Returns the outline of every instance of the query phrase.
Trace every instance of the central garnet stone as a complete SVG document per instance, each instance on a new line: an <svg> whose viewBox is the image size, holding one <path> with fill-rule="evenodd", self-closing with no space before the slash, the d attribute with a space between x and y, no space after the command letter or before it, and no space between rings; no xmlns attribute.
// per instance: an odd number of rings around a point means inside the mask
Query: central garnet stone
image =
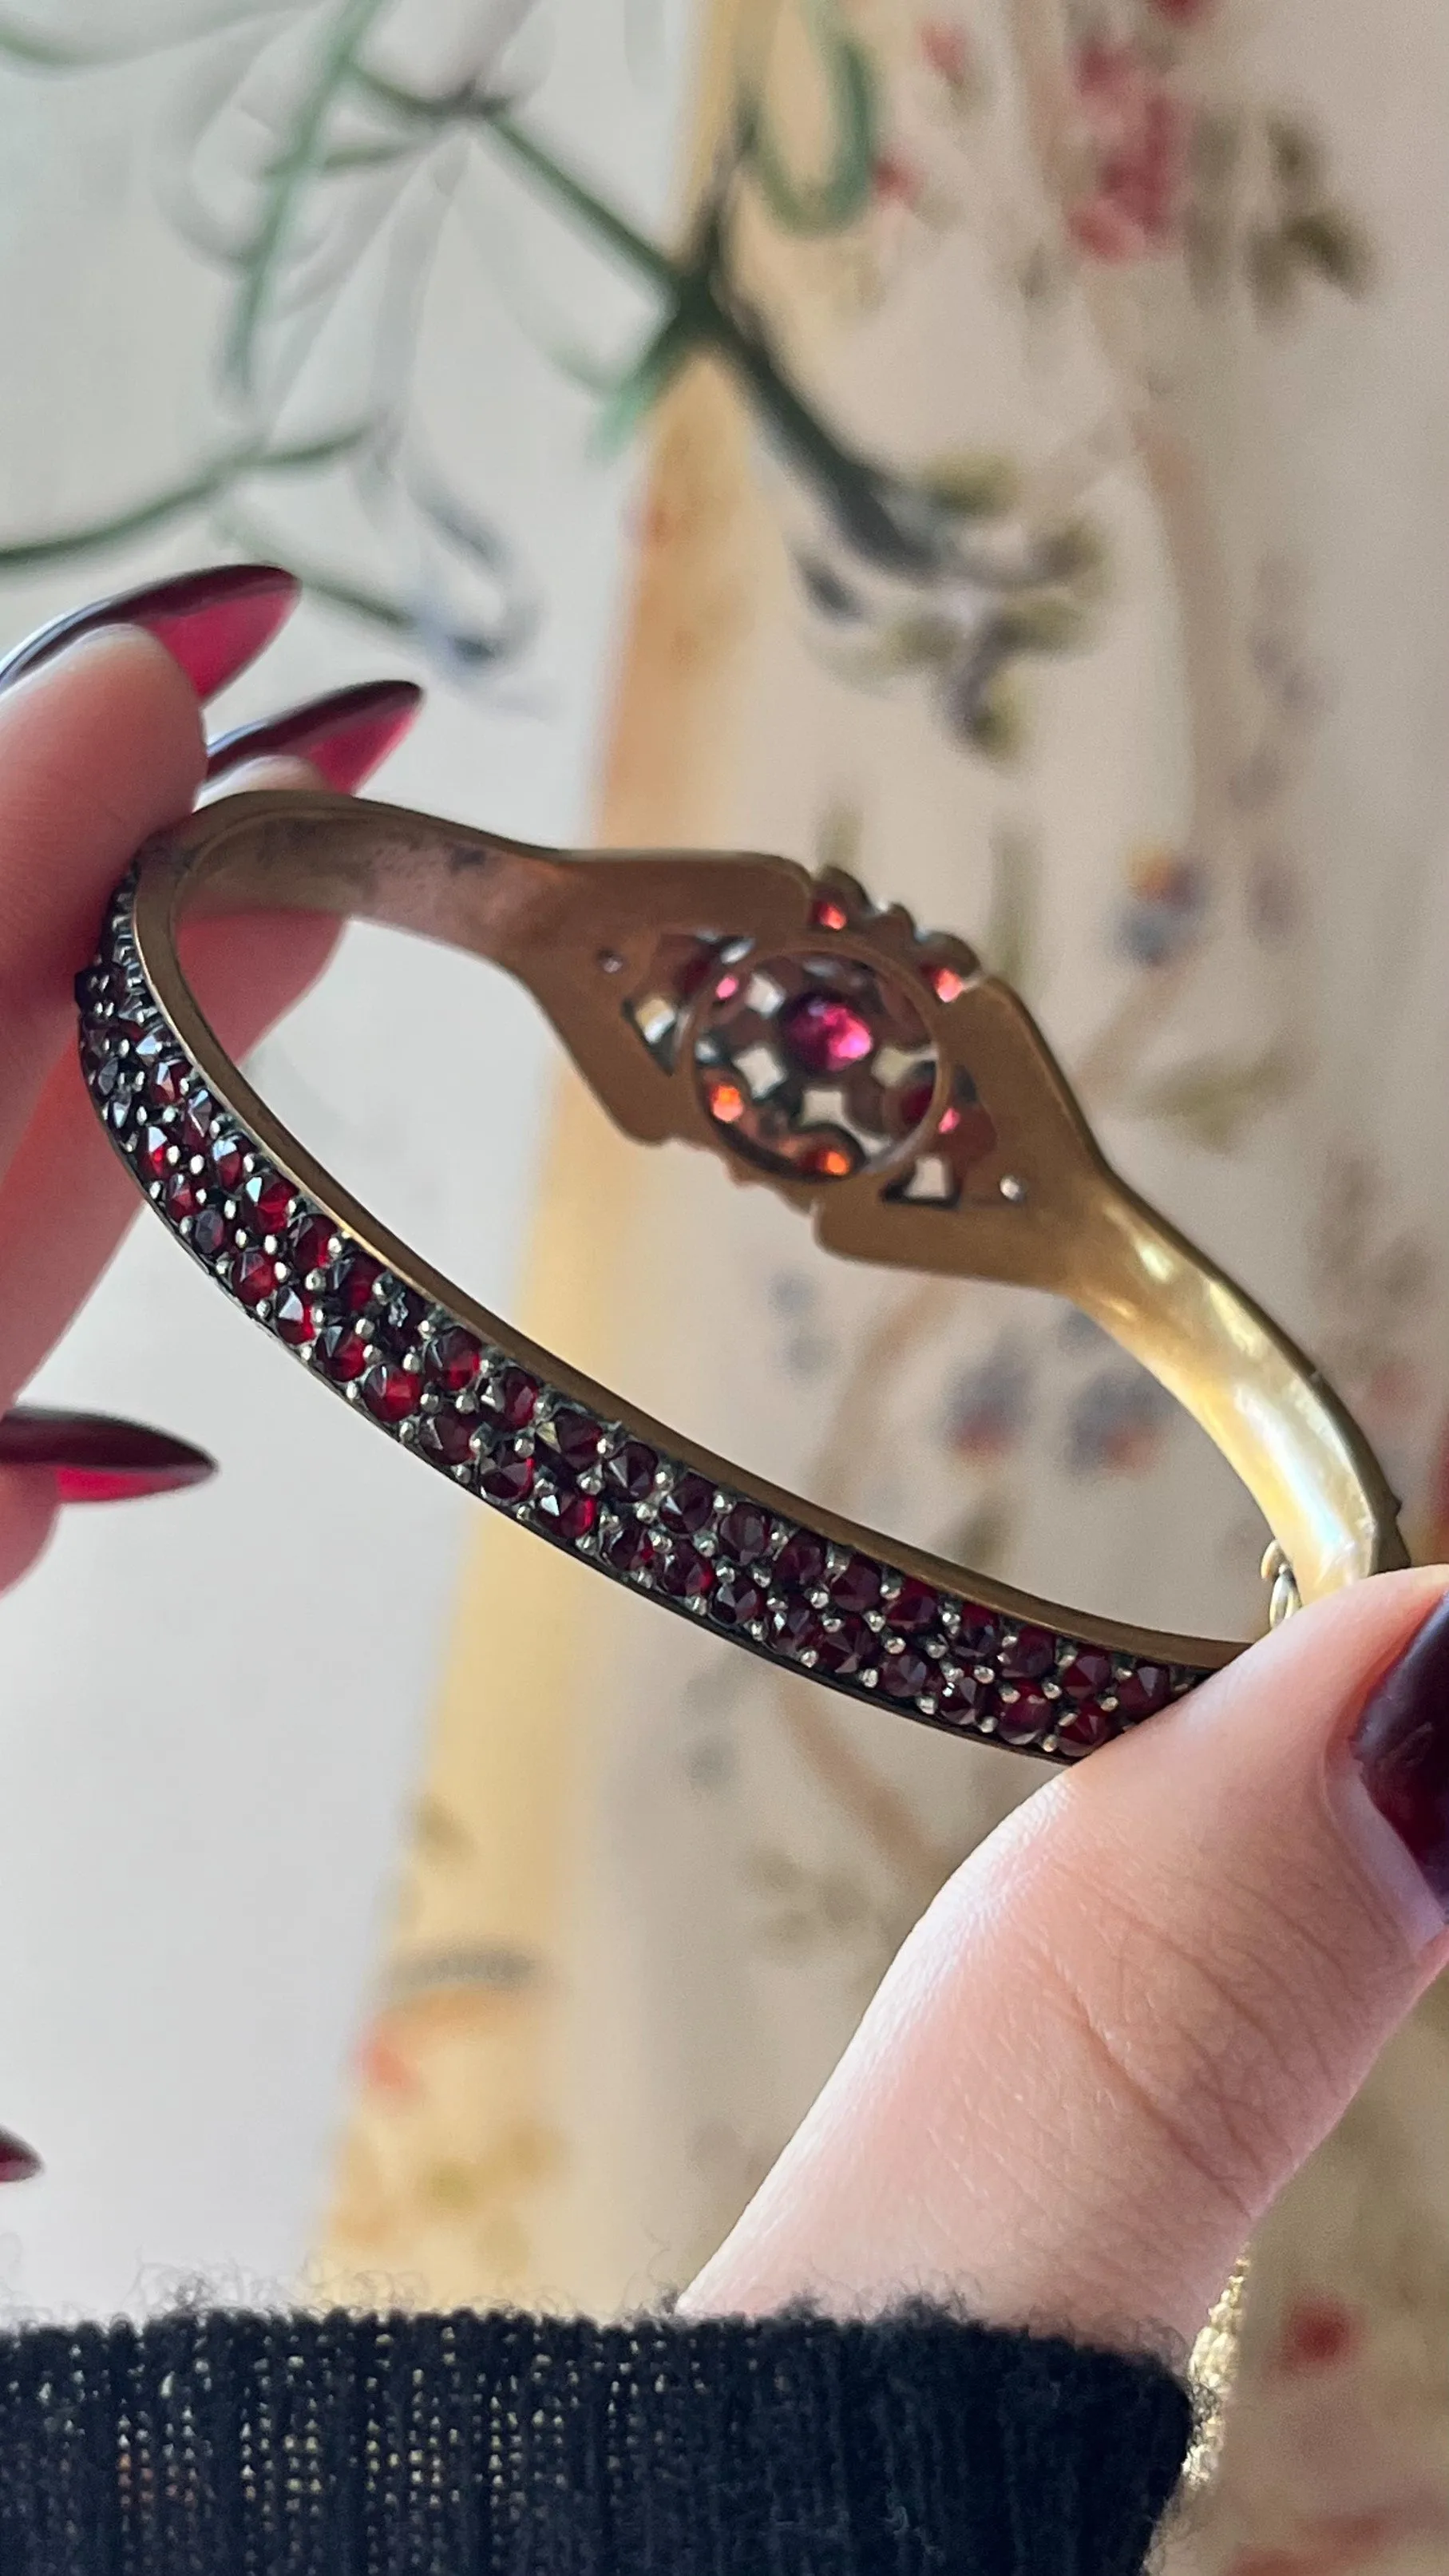
<svg viewBox="0 0 1449 2576"><path fill-rule="evenodd" d="M836 1076L867 1060L874 1051L874 1035L869 1021L846 999L824 992L804 992L785 1004L777 1019L780 1037L791 1058L804 1072L818 1076Z"/></svg>

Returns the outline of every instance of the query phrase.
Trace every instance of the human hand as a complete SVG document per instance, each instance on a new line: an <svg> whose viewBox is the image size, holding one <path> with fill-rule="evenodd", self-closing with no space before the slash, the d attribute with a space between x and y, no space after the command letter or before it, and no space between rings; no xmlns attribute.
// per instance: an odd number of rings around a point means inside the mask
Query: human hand
<svg viewBox="0 0 1449 2576"><path fill-rule="evenodd" d="M142 839L189 809L207 782L356 787L398 739L416 711L421 692L403 680L347 689L206 744L199 707L258 655L296 604L298 584L275 567L229 566L186 576L86 608L41 630L0 663L0 1592L36 1561L66 1503L124 1499L194 1483L213 1472L202 1453L143 1425L14 1405L14 1397L57 1339L115 1248L139 1202L109 1149L85 1093L75 1052L73 978L93 954L105 901ZM248 1049L321 970L337 932L334 921L294 914L196 925L188 947L194 986L229 1052ZM0 2181L36 2170L32 2152L0 2131Z"/></svg>
<svg viewBox="0 0 1449 2576"><path fill-rule="evenodd" d="M1301 1613L1177 1706L1050 1780L958 1869L904 1945L833 2076L738 2225L680 2302L685 2314L767 2313L803 2300L833 2314L874 2314L915 2296L949 2303L983 2320L1182 2359L1261 2213L1346 2106L1385 2041L1449 1956L1449 1571L1442 1568L1376 1577Z"/></svg>

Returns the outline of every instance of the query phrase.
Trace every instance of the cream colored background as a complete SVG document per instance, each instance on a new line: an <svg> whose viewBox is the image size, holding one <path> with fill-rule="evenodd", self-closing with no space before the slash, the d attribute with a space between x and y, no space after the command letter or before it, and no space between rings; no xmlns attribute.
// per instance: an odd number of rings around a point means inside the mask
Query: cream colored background
<svg viewBox="0 0 1449 2576"><path fill-rule="evenodd" d="M211 1447L223 1474L202 1496L70 1517L45 1567L0 1610L0 2116L38 2144L49 2172L0 2210L0 2291L25 2305L98 2312L163 2296L180 2275L286 2294L316 2226L357 2023L373 1978L467 1513L432 1477L407 1474L204 1293L156 1228L142 1227L34 1391L41 1398L133 1411ZM546 608L539 648L520 669L472 686L333 614L312 607L218 711L218 724L392 668L430 680L431 708L384 781L387 794L548 838L576 835L588 810L636 470L593 449L594 405L539 354L475 260L459 250L447 272L426 399L432 436L470 461L470 490L510 534ZM164 483L214 431L208 369L221 283L172 237L155 194L170 83L148 65L74 84L0 72L0 302L7 358L0 390L0 541L77 525ZM264 1052L261 1075L314 1141L414 1238L505 1307L513 1290L548 1076L548 1045L521 996L460 962L357 933L315 997ZM540 107L649 218L664 204L690 30L686 7L621 11L561 0ZM200 523L154 543L0 586L0 639L86 596L235 550ZM544 298L563 308L578 276L568 243L515 220L512 242ZM83 16L58 4L31 15L57 33ZM607 295L590 317L606 334L620 322Z"/></svg>

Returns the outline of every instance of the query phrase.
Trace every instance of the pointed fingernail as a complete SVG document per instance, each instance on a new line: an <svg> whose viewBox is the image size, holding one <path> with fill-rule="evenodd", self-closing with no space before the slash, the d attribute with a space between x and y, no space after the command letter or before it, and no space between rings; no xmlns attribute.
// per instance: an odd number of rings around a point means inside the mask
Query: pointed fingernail
<svg viewBox="0 0 1449 2576"><path fill-rule="evenodd" d="M1350 1752L1371 1805L1390 1827L1443 1918L1449 1918L1449 1601L1446 1597L1427 1618L1369 1698L1351 1739Z"/></svg>
<svg viewBox="0 0 1449 2576"><path fill-rule="evenodd" d="M23 1405L11 1408L0 1420L0 1464L47 1468L55 1475L58 1499L64 1504L117 1501L176 1491L208 1480L216 1471L215 1462L200 1449L147 1426L109 1416Z"/></svg>
<svg viewBox="0 0 1449 2576"><path fill-rule="evenodd" d="M44 2170L41 2158L29 2145L13 2133L0 2127L0 2184L23 2181L34 2177Z"/></svg>
<svg viewBox="0 0 1449 2576"><path fill-rule="evenodd" d="M385 680L344 688L277 716L236 728L211 745L206 773L210 780L257 759L287 756L303 759L335 790L347 792L356 788L377 768L413 723L423 699L423 689L409 680Z"/></svg>
<svg viewBox="0 0 1449 2576"><path fill-rule="evenodd" d="M272 565L235 564L202 569L110 597L65 614L24 639L0 663L0 690L46 664L80 638L116 626L141 626L165 647L201 699L206 700L246 667L274 636L297 602L301 587L292 573Z"/></svg>

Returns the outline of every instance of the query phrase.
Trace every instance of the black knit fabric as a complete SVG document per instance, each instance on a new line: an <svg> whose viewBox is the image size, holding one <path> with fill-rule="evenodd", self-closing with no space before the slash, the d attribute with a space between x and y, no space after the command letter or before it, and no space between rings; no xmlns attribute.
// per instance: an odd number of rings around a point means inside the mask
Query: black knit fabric
<svg viewBox="0 0 1449 2576"><path fill-rule="evenodd" d="M1081 2576L1136 2576L1177 2477L1191 2426L1187 2395L1162 2367L918 2311L866 2325L799 2317L609 2326L508 2313L402 2316L182 2313L141 2326L29 2328L0 2337L0 2576L642 2576Z"/></svg>

